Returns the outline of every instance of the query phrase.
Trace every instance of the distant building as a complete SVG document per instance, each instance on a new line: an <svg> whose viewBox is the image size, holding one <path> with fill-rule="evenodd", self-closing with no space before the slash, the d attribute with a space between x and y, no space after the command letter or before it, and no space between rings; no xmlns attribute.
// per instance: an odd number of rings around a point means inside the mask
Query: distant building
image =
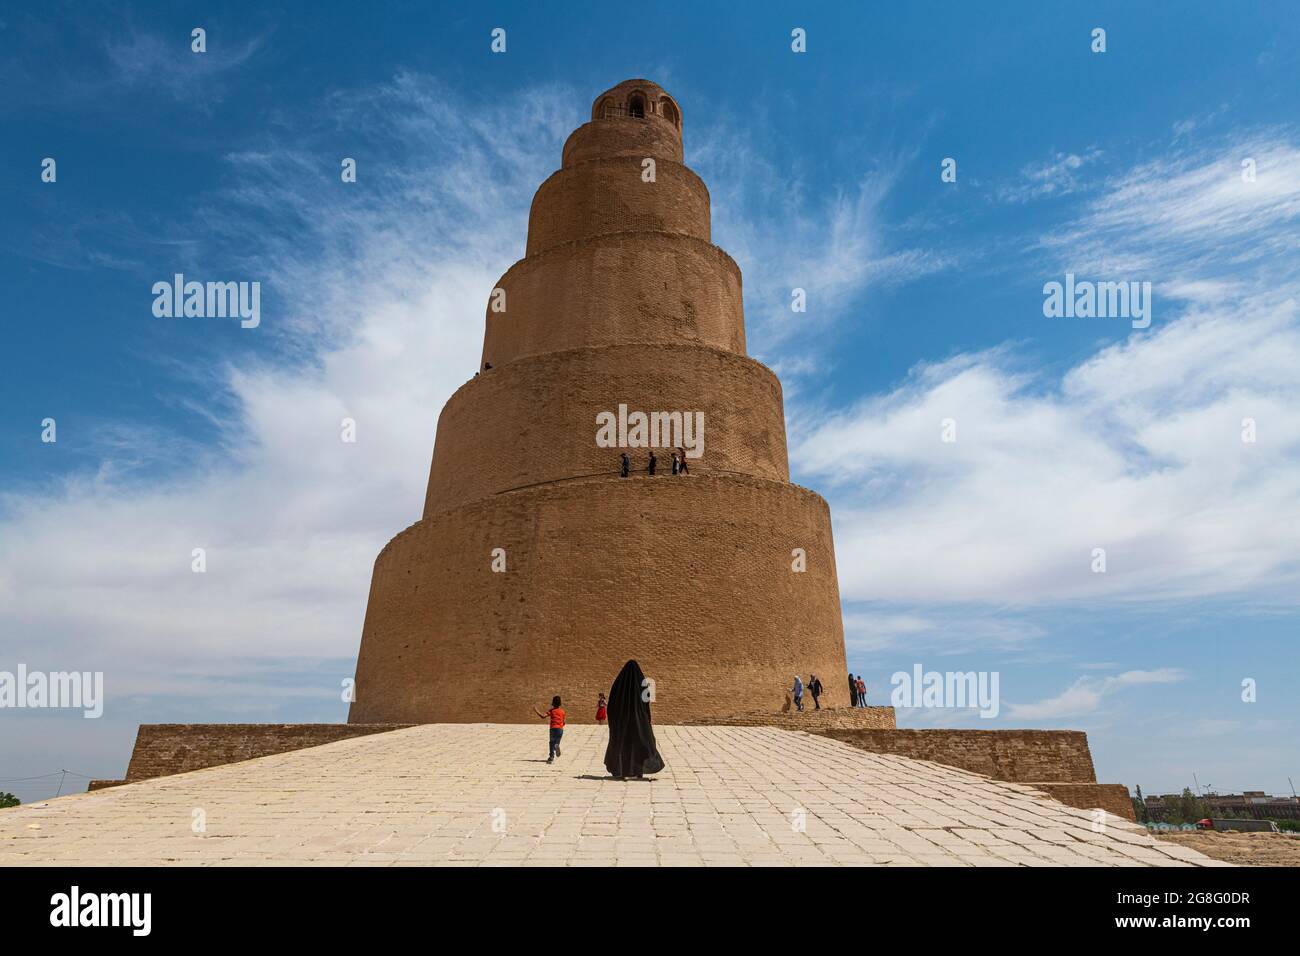
<svg viewBox="0 0 1300 956"><path fill-rule="evenodd" d="M1245 791L1240 794L1222 794L1211 792L1197 797L1208 807L1210 816L1264 819L1291 819L1300 820L1300 799L1294 796L1271 796L1262 791ZM1145 802L1149 818L1158 822L1175 811L1182 798L1181 793L1146 796Z"/></svg>

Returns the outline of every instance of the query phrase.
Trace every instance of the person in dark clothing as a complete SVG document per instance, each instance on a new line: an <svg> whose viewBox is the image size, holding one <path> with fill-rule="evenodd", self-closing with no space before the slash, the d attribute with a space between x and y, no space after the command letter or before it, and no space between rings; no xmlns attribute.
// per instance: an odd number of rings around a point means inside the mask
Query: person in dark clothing
<svg viewBox="0 0 1300 956"><path fill-rule="evenodd" d="M652 726L649 702L643 696L644 676L636 660L629 660L621 670L609 693L607 711L609 731L609 741L604 760L606 768L615 779L636 778L661 771L665 765L657 750Z"/></svg>
<svg viewBox="0 0 1300 956"><path fill-rule="evenodd" d="M686 474L690 474L684 449L679 449L680 459L678 473L683 475Z"/></svg>
<svg viewBox="0 0 1300 956"><path fill-rule="evenodd" d="M653 477L656 474L657 458L652 450L650 453L647 469L649 476Z"/></svg>
<svg viewBox="0 0 1300 956"><path fill-rule="evenodd" d="M820 681L815 673L810 675L810 679L808 685L808 689L814 701L816 711L820 709L819 698L822 692L822 686Z"/></svg>
<svg viewBox="0 0 1300 956"><path fill-rule="evenodd" d="M621 457L621 477L625 478L629 476L630 460L627 454L623 453Z"/></svg>
<svg viewBox="0 0 1300 956"><path fill-rule="evenodd" d="M849 686L851 707L858 707L858 698L857 685L853 675L850 673L848 676L848 682Z"/></svg>
<svg viewBox="0 0 1300 956"><path fill-rule="evenodd" d="M680 466L680 461L676 452L672 452L672 475L676 476L679 474Z"/></svg>

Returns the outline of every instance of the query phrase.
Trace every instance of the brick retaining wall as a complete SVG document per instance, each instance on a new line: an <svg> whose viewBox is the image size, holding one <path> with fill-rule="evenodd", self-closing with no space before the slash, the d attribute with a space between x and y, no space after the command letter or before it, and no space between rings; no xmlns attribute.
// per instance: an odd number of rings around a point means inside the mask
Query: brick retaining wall
<svg viewBox="0 0 1300 956"><path fill-rule="evenodd" d="M875 753L888 753L945 764L1010 782L1096 783L1095 772L1085 732L1066 730L975 730L961 729L853 730L827 729L825 735Z"/></svg>
<svg viewBox="0 0 1300 956"><path fill-rule="evenodd" d="M212 767L315 746L363 735L401 729L410 724L142 724L139 729L125 780L129 782ZM115 781L96 781L96 790Z"/></svg>

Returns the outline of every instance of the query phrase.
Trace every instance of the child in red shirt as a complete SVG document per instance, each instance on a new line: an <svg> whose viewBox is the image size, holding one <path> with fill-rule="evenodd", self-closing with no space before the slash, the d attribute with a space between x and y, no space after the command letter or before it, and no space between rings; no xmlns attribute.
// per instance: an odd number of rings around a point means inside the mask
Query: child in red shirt
<svg viewBox="0 0 1300 956"><path fill-rule="evenodd" d="M605 696L602 692L599 696L596 713L596 722L599 724L604 724L607 716L607 705Z"/></svg>
<svg viewBox="0 0 1300 956"><path fill-rule="evenodd" d="M549 720L550 727L548 764L552 763L555 757L561 756L560 744L565 724L565 712L561 705L561 696L555 695L552 701L552 706L546 713L533 709L538 716Z"/></svg>

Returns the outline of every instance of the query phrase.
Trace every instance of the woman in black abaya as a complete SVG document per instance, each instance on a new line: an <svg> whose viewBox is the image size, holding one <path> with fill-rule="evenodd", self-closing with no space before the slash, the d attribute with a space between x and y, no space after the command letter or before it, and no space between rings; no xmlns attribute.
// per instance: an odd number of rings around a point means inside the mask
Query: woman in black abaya
<svg viewBox="0 0 1300 956"><path fill-rule="evenodd" d="M607 709L609 732L609 741L604 762L607 769L615 779L636 778L662 771L664 763L657 751L648 700L643 699L644 676L636 660L629 660L622 669L610 690Z"/></svg>

